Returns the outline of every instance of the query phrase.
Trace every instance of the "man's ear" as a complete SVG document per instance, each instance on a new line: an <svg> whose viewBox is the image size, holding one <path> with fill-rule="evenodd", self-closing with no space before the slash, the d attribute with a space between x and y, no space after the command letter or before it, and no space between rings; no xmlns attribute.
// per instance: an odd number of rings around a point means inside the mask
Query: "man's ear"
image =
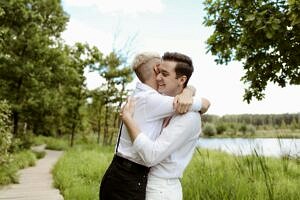
<svg viewBox="0 0 300 200"><path fill-rule="evenodd" d="M179 80L180 85L184 85L185 81L186 83L187 77L184 75L180 77Z"/></svg>

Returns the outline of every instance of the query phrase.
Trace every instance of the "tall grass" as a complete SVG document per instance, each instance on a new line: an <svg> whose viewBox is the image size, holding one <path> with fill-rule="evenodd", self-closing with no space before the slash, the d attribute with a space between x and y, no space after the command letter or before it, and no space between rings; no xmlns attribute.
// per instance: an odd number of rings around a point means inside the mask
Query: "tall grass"
<svg viewBox="0 0 300 200"><path fill-rule="evenodd" d="M207 150L200 149L196 152L191 163L187 168L182 181L184 200L276 200L296 200L300 199L300 162L296 159L283 159L263 157L257 154L246 156L236 156L217 151ZM83 145L68 150L55 166L54 171L55 185L60 189L64 196L65 200L98 200L99 183L103 175L113 156L113 147L100 147L96 145ZM282 167L287 165L288 162L288 167Z"/></svg>
<svg viewBox="0 0 300 200"><path fill-rule="evenodd" d="M69 148L69 143L68 138L62 138L64 137L58 138L42 136L36 136L38 137L34 137L34 144L36 145L40 145L44 144L47 146L44 148L48 149L53 150L65 150Z"/></svg>
<svg viewBox="0 0 300 200"><path fill-rule="evenodd" d="M112 158L113 154L113 147L100 147L97 145L93 145L79 145L73 148L68 149L60 160L56 164L53 170L54 180L55 187L59 188L64 197L65 200L89 200L98 199L99 185L103 175Z"/></svg>
<svg viewBox="0 0 300 200"><path fill-rule="evenodd" d="M36 159L35 153L29 150L25 150L25 151L18 152L11 155L11 159L10 162L0 165L0 185L6 185L12 183L18 183L19 179L19 177L17 173L19 169L22 169L26 167L35 165Z"/></svg>
<svg viewBox="0 0 300 200"><path fill-rule="evenodd" d="M182 181L183 187L184 199L191 200L215 200L219 199L242 200L254 199L257 200L263 200L267 199L271 200L294 199L292 200L300 199L300 191L296 188L300 188L300 166L296 159L292 159L288 160L289 168L285 169L281 166L286 165L286 160L271 158L260 156L257 152L253 155L245 156L236 156L214 151L198 150L191 163L188 167Z"/></svg>

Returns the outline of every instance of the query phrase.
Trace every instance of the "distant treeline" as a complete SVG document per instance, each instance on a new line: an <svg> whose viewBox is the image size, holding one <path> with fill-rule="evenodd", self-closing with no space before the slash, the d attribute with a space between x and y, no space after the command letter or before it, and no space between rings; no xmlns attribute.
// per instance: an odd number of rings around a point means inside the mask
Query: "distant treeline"
<svg viewBox="0 0 300 200"><path fill-rule="evenodd" d="M292 114L250 114L228 115L221 116L215 115L205 115L202 117L203 123L212 123L216 124L223 123L231 123L246 124L255 126L258 128L262 126L268 126L279 127L288 126L288 127L292 126L295 128L300 128L300 113L296 113Z"/></svg>
<svg viewBox="0 0 300 200"><path fill-rule="evenodd" d="M203 124L202 122L203 127L202 131L204 135L208 136L221 135L223 134L231 136L246 136L248 135L253 136L258 133L262 136L270 135L271 132L275 136L279 136L290 137L294 137L296 132L300 132L294 130L300 130L300 113L293 114L252 114L230 115L219 116L215 115L204 115L202 118Z"/></svg>

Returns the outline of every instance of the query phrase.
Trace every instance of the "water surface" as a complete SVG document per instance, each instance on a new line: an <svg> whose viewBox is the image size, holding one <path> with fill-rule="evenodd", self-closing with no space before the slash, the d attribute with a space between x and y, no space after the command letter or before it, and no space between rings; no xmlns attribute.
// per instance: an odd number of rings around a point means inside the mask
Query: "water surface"
<svg viewBox="0 0 300 200"><path fill-rule="evenodd" d="M230 153L238 155L248 155L254 153L254 149L259 155L270 156L274 156L278 157L282 155L287 155L300 157L300 139L289 139L267 138L254 138L256 139L250 138L200 138L198 144L200 148L214 149L221 150Z"/></svg>

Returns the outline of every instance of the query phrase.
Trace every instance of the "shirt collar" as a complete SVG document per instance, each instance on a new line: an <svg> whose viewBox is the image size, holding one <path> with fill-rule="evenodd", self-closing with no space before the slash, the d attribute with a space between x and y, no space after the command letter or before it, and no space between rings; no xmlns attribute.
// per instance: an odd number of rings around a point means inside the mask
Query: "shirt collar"
<svg viewBox="0 0 300 200"><path fill-rule="evenodd" d="M149 86L143 83L139 82L137 82L136 87L136 89L141 90L151 90L157 92L156 90Z"/></svg>

